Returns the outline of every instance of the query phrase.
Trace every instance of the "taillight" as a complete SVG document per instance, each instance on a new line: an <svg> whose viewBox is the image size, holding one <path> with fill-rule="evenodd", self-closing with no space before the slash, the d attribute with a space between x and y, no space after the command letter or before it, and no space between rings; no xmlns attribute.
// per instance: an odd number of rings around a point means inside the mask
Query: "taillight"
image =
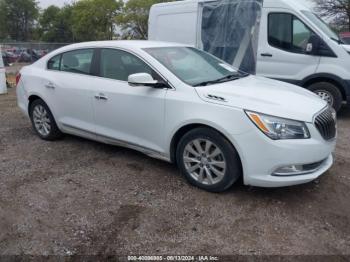
<svg viewBox="0 0 350 262"><path fill-rule="evenodd" d="M21 76L21 75L19 72L16 76L16 86L17 86L20 80Z"/></svg>

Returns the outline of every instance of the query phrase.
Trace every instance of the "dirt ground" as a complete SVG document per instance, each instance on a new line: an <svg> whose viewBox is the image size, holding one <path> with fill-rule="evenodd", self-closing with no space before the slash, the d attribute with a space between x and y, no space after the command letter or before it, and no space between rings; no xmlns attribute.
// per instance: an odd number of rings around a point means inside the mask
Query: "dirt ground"
<svg viewBox="0 0 350 262"><path fill-rule="evenodd" d="M227 192L220 194L209 193L190 186L173 165L153 159L131 150L102 144L70 136L56 142L46 142L39 139L32 131L29 120L16 108L15 93L13 87L7 95L0 96L0 255L27 254L35 255L108 254L130 255L135 254L157 255L164 254L263 254L267 255L310 254L350 254L350 109L344 109L339 115L339 136L335 163L331 170L316 181L305 185L276 189L266 189L247 187L239 183Z"/></svg>

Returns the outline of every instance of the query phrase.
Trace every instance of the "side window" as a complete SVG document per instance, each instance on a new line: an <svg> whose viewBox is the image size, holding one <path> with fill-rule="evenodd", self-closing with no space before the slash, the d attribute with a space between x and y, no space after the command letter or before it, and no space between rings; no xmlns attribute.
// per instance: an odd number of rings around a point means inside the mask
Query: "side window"
<svg viewBox="0 0 350 262"><path fill-rule="evenodd" d="M312 34L312 33L306 26L306 25L297 18L295 17L293 17L293 48L302 52L307 49L306 48L306 47Z"/></svg>
<svg viewBox="0 0 350 262"><path fill-rule="evenodd" d="M48 61L47 68L50 70L60 70L60 65L61 55L58 55L52 58Z"/></svg>
<svg viewBox="0 0 350 262"><path fill-rule="evenodd" d="M280 13L273 13L269 15L268 30L268 41L271 46L291 52L300 53L305 53L306 47L313 32L300 20L292 14Z"/></svg>
<svg viewBox="0 0 350 262"><path fill-rule="evenodd" d="M153 75L153 70L145 63L140 59L133 55L127 52L121 50L113 49L101 49L100 70L100 76L103 77L117 80L126 81L128 80L128 76L132 74L139 73L148 73Z"/></svg>
<svg viewBox="0 0 350 262"><path fill-rule="evenodd" d="M78 50L67 52L63 54L62 53L61 66L60 68L62 72L63 71L75 73L86 74L90 74L90 70L92 62L94 50L92 49L85 49L83 50Z"/></svg>

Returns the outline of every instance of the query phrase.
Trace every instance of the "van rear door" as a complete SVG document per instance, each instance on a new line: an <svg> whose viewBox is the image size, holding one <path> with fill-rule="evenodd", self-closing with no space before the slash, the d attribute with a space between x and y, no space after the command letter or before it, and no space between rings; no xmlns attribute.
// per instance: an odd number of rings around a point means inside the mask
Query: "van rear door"
<svg viewBox="0 0 350 262"><path fill-rule="evenodd" d="M206 1L200 2L199 15L197 47L212 54L239 69L247 73L256 74L256 62L257 44L262 6L262 0L239 0L237 1Z"/></svg>

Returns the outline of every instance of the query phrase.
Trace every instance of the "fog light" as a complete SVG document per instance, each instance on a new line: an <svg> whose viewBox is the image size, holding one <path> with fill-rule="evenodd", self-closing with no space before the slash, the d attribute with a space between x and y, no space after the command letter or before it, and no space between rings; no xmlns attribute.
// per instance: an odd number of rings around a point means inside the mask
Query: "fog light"
<svg viewBox="0 0 350 262"><path fill-rule="evenodd" d="M318 170L321 166L326 160L324 160L322 161L309 164L299 165L290 165L282 167L279 168L274 171L272 175L275 176L288 176L303 175L307 174L312 173Z"/></svg>
<svg viewBox="0 0 350 262"><path fill-rule="evenodd" d="M274 175L279 176L288 175L292 175L297 174L304 171L302 165L292 165L288 166L282 167L276 170L273 174Z"/></svg>

